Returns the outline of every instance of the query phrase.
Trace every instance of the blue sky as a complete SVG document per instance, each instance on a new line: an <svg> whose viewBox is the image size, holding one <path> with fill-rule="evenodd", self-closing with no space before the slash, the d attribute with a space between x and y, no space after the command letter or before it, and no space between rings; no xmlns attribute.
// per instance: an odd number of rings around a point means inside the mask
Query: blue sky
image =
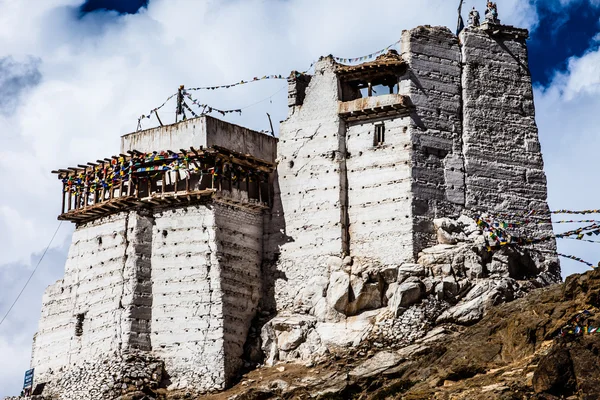
<svg viewBox="0 0 600 400"><path fill-rule="evenodd" d="M112 155L119 147L119 136L136 129L137 117L163 102L181 84L196 86L224 84L267 74L287 74L292 70L305 70L318 56L332 54L342 57L359 57L383 48L399 39L401 31L421 24L444 25L455 30L457 0L377 0L377 24L367 23L363 16L373 12L373 4L359 0L95 0L0 0L0 180L10 183L11 190L4 191L0 203L0 319L31 272L57 226L56 216L60 203L60 187L50 170ZM599 36L600 0L497 0L502 22L531 29L530 65L535 88L536 111L549 186L549 202L552 209L600 209L600 192L595 163L600 142L600 68ZM0 328L0 360L12 360L10 364L0 362L0 397L18 392L29 362L31 341L37 325L44 287L61 278L73 225L63 224L51 249L15 309ZM267 111L278 121L286 118L286 81L266 81L233 89L198 94L200 100L222 109L244 108L243 116L231 115L228 120L257 130L268 129ZM597 244L562 240L558 249L596 263L600 260ZM563 275L583 271L588 267L569 260L562 260ZM465 0L463 18L474 4L483 15L484 0ZM160 112L164 121L174 120L173 105L169 103ZM156 124L156 120L144 121L144 128ZM557 226L556 231L568 230L571 226Z"/></svg>

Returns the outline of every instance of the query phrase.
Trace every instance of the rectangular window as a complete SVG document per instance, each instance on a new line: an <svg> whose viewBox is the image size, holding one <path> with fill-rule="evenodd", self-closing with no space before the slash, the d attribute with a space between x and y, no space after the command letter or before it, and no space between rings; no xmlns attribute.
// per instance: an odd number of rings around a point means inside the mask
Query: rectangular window
<svg viewBox="0 0 600 400"><path fill-rule="evenodd" d="M375 125L374 138L374 146L378 146L383 144L385 140L385 127L383 123L381 123Z"/></svg>

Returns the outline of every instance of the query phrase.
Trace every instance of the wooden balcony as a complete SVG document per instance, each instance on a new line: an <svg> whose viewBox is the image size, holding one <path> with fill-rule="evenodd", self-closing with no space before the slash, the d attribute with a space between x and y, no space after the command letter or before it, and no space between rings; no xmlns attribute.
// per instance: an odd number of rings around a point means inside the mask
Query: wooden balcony
<svg viewBox="0 0 600 400"><path fill-rule="evenodd" d="M145 154L133 151L85 165L54 171L63 183L62 209L58 219L79 223L88 221L128 209L165 207L211 201L217 201L257 210L269 208L270 188L269 176L274 169L274 164L250 156L229 151L223 148L199 149L190 148L189 150L158 152Z"/></svg>
<svg viewBox="0 0 600 400"><path fill-rule="evenodd" d="M408 97L403 95L394 94L385 95L361 98L349 101L339 102L338 113L345 121L355 121L394 116L405 115L409 115L413 108Z"/></svg>

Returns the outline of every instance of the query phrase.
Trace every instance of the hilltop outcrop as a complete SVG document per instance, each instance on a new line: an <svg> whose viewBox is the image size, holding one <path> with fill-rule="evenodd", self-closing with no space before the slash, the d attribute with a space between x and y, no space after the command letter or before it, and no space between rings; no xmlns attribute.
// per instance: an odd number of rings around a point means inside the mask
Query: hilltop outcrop
<svg viewBox="0 0 600 400"><path fill-rule="evenodd" d="M600 333L576 334L578 324L591 330L598 325L594 315L600 304L600 271L594 270L581 275L570 276L564 283L533 291L525 297L503 305L491 307L483 319L469 327L447 324L434 328L414 344L398 350L365 346L345 352L327 354L313 364L280 363L272 367L260 367L246 375L238 385L228 391L207 398L215 400L336 398L341 399L384 399L391 398L418 399L600 399ZM590 313L577 323L572 320L585 309ZM168 398L178 398L179 394L172 393ZM560 331L571 322L571 329Z"/></svg>

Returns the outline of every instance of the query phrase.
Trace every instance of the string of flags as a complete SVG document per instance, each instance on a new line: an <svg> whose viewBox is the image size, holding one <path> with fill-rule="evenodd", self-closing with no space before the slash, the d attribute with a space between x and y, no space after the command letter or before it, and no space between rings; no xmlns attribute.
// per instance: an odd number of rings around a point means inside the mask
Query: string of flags
<svg viewBox="0 0 600 400"><path fill-rule="evenodd" d="M600 241L596 240L585 239L577 237L576 238L570 237L564 237L564 239L577 240L579 240L585 242L596 243L600 243Z"/></svg>
<svg viewBox="0 0 600 400"><path fill-rule="evenodd" d="M594 210L593 209L587 210L570 210L561 209L552 211L542 210L529 210L529 211L510 213L512 212L490 213L490 214L496 217L503 218L519 218L519 219L536 216L546 216L549 214L583 214L581 215L590 214L600 214L600 209ZM576 220L571 222L577 222Z"/></svg>
<svg viewBox="0 0 600 400"><path fill-rule="evenodd" d="M221 115L225 115L231 113L238 113L241 115L242 111L241 109L225 110L221 110L206 104L202 104L198 101L193 98L192 97L188 92L184 90L183 95L187 97L193 104L202 109L201 114L210 113L214 111L220 113ZM198 115L192 114L196 117Z"/></svg>
<svg viewBox="0 0 600 400"><path fill-rule="evenodd" d="M190 153L180 154L170 151L164 152L139 153L128 159L121 157L116 157L104 165L97 165L85 171L63 178L64 191L72 194L79 195L86 192L91 195L100 190L114 187L130 180L148 179L137 175L145 173L153 173L150 177L154 178L159 174L173 171L179 172L182 179L188 178L193 174L200 174L200 178L205 174L209 174L215 177L224 176L234 182L247 176L251 183L256 179L263 182L268 178L266 173L247 168L234 164L220 162L209 155L197 155L190 157Z"/></svg>
<svg viewBox="0 0 600 400"><path fill-rule="evenodd" d="M600 225L594 224L554 235L549 235L538 238L524 238L511 235L503 230L512 225L494 221L488 217L483 216L479 216L476 221L478 226L483 230L487 237L488 241L488 251L497 248L508 245L519 245L534 244L557 238L566 238L572 236L577 236L573 239L583 240L584 236L600 235Z"/></svg>
<svg viewBox="0 0 600 400"><path fill-rule="evenodd" d="M578 211L566 210L561 210L551 211L552 214L596 214L600 213L600 210L596 209L597 210L582 210Z"/></svg>
<svg viewBox="0 0 600 400"><path fill-rule="evenodd" d="M373 59L373 58L386 52L391 48L397 45L402 40L398 40L385 48L377 51L368 55L354 58L349 58L333 57L336 62L341 63L352 63L365 61Z"/></svg>
<svg viewBox="0 0 600 400"><path fill-rule="evenodd" d="M594 268L594 264L588 262L578 257L570 255L563 254L561 253L557 253L558 256L569 259L577 261L586 265L590 267Z"/></svg>
<svg viewBox="0 0 600 400"><path fill-rule="evenodd" d="M560 221L553 221L553 223L595 223L600 222L600 221L596 220L562 220Z"/></svg>
<svg viewBox="0 0 600 400"><path fill-rule="evenodd" d="M161 105L150 110L148 114L147 115L145 114L141 115L138 119L138 128L141 120L147 118L148 120L151 116L151 114L157 111L165 106L167 102L177 95L177 93L173 93L175 94L170 95Z"/></svg>
<svg viewBox="0 0 600 400"><path fill-rule="evenodd" d="M573 317L568 321L566 325L561 328L559 333L559 337L575 337L589 334L600 333L600 326L592 326L588 320L594 316L590 310L585 310L580 312ZM590 322L594 325L594 320Z"/></svg>
<svg viewBox="0 0 600 400"><path fill-rule="evenodd" d="M238 82L226 85L210 86L192 88L186 89L190 91L207 90L228 89L232 87L238 86L250 83L265 80L283 80L288 78L281 75L265 75L261 77L255 77L250 80L242 80Z"/></svg>

